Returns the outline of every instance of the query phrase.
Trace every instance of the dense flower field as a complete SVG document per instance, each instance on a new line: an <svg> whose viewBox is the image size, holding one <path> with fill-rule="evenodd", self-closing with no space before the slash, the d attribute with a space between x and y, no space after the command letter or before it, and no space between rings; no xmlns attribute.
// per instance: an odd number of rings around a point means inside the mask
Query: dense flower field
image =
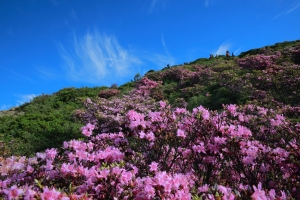
<svg viewBox="0 0 300 200"><path fill-rule="evenodd" d="M191 112L183 108L173 108L165 101L156 101L148 95L161 84L143 77L138 88L129 95L121 98L86 100L86 109L77 111L77 115L87 123L81 129L84 139L66 141L61 149L52 148L31 158L21 157L11 157L0 160L0 198L7 199L117 199L249 199L300 199L300 178L299 174L300 158L300 144L299 140L300 124L291 122L278 111L250 104L240 106L231 104L223 106L223 110L218 112L209 110L201 106L194 108Z"/></svg>

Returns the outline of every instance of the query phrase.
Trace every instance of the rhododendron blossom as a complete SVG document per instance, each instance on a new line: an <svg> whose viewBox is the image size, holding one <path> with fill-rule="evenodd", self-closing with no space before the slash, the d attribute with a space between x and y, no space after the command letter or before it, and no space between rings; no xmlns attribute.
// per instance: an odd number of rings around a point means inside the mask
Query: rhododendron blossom
<svg viewBox="0 0 300 200"><path fill-rule="evenodd" d="M92 135L92 131L94 130L95 126L95 125L88 123L87 125L81 128L82 133L86 136L88 137Z"/></svg>
<svg viewBox="0 0 300 200"><path fill-rule="evenodd" d="M7 189L4 190L4 192L8 197L9 200L12 199L17 199L20 195L24 193L25 192L21 189L20 189L15 185L14 184L11 188Z"/></svg>
<svg viewBox="0 0 300 200"><path fill-rule="evenodd" d="M200 106L190 111L184 108L173 108L167 102L156 101L150 96L160 84L149 79L144 79L137 83L137 88L128 96L121 98L114 96L110 99L90 99L85 102L86 110L80 111L82 120L87 124L81 129L84 139L65 141L61 148L51 149L38 153L31 158L13 156L0 159L0 198L7 199L141 199L222 199L226 200L239 199L298 199L300 190L296 187L300 180L299 175L299 163L300 145L298 137L300 129L299 122L291 122L289 118L284 115L284 109L273 110L250 104L236 106L232 104L223 106L223 110L217 111L212 111ZM182 82L182 77L190 77L192 81L199 78L196 73L174 70L176 78Z"/></svg>
<svg viewBox="0 0 300 200"><path fill-rule="evenodd" d="M251 195L252 199L257 200L267 200L267 198L265 194L265 191L262 190L262 184L260 183L259 182L258 187L254 186L253 185L254 193Z"/></svg>
<svg viewBox="0 0 300 200"><path fill-rule="evenodd" d="M184 131L180 129L178 129L177 132L177 136L180 137L185 138L186 136Z"/></svg>
<svg viewBox="0 0 300 200"><path fill-rule="evenodd" d="M153 162L149 165L150 167L150 171L157 171L158 169L158 163L154 162Z"/></svg>
<svg viewBox="0 0 300 200"><path fill-rule="evenodd" d="M54 188L50 189L48 187L44 187L46 188L43 188L43 192L41 194L41 199L44 200L52 200L59 199L59 197L61 193Z"/></svg>

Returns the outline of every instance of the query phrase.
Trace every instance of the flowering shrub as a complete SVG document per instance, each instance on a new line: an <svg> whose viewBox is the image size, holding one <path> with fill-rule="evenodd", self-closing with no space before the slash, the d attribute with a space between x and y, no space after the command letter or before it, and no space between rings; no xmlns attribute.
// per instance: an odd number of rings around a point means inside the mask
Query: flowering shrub
<svg viewBox="0 0 300 200"><path fill-rule="evenodd" d="M176 67L165 70L158 74L159 73L150 73L145 75L152 80L159 81L167 82L174 81L179 83L180 87L185 87L192 86L195 84L200 84L207 85L207 84L211 78L214 73L211 68L205 68L202 66L197 65L193 66L193 71L180 67Z"/></svg>
<svg viewBox="0 0 300 200"><path fill-rule="evenodd" d="M100 98L108 98L118 95L120 93L118 89L108 89L104 90L101 90L98 95Z"/></svg>
<svg viewBox="0 0 300 200"><path fill-rule="evenodd" d="M296 64L300 64L300 45L299 45L295 47L290 49L290 50L292 53L292 59Z"/></svg>
<svg viewBox="0 0 300 200"><path fill-rule="evenodd" d="M137 84L137 89L133 91L132 95L133 94L136 94L144 96L150 96L156 99L162 99L163 97L162 90L161 92L160 87L162 83L161 81L153 81L147 78L148 77L143 77Z"/></svg>
<svg viewBox="0 0 300 200"><path fill-rule="evenodd" d="M274 65L275 63L273 62L281 56L281 54L282 53L278 52L274 55L265 55L261 54L252 56L248 56L245 58L239 59L238 62L239 66L244 67L242 68L250 69L263 70L268 68Z"/></svg>
<svg viewBox="0 0 300 200"><path fill-rule="evenodd" d="M34 158L18 157L11 157L0 161L1 169L0 196L9 199L15 199L19 198L30 199L38 198L45 199L189 199L193 198L212 199L244 199L250 197L254 199L280 199L299 198L299 164L300 144L298 138L300 124L292 124L283 116L274 110L252 105L239 106L231 104L223 107L223 112L210 111L201 106L194 108L191 113L184 108L173 108L165 101L155 102L144 92L156 84L145 81L150 84L133 91L132 98L128 98L122 102L118 99L92 102L89 98L86 103L87 111L82 113L82 118L90 122L81 129L86 138L85 140L73 140L65 142L61 150L55 149L49 149L44 153L37 153ZM108 121L98 121L101 117ZM114 123L110 124L108 119L112 119ZM143 105L144 100L148 103Z"/></svg>
<svg viewBox="0 0 300 200"><path fill-rule="evenodd" d="M165 70L159 80L179 81L178 86L188 86L187 90L181 90L187 96L200 91L212 93L200 94L195 99L195 107L188 110L185 100L178 97L174 98L179 107L172 106L166 101L156 101L164 98L161 88L161 83L144 77L136 83L137 88L128 95L106 96L106 92L93 99L88 98L84 102L86 109L78 110L75 115L87 124L81 128L84 139L65 141L60 149L51 148L30 158L14 156L0 159L0 199L60 199L64 200L83 199L248 199L300 199L300 144L299 140L300 124L296 118L300 116L300 111L297 99L299 91L298 65L288 66L286 70L276 68L276 60L280 55L270 55L251 56L239 60L240 65L248 69L264 69L252 73L246 73L240 78L235 77L229 69L216 78L212 69L195 68L194 72L185 69L173 68ZM274 101L269 95L278 88L285 91L295 91L294 105L273 107L273 109L253 104L237 105L233 104L223 105L221 111L212 111L196 104L213 99L217 101L227 93L239 92L244 87L248 87L251 95L259 101ZM287 79L292 72L294 80ZM212 84L205 81L219 81ZM256 78L254 73L261 74ZM268 87L268 91L262 89ZM289 117L294 119L290 122Z"/></svg>
<svg viewBox="0 0 300 200"><path fill-rule="evenodd" d="M299 106L300 90L300 70L299 72L300 66L298 65L291 65L284 68L285 69L275 70L267 70L257 71L253 73L250 79L253 84L257 89L261 91L260 93L265 93L265 96L271 95L275 100L293 106ZM258 93L253 90L253 96L258 97L254 93Z"/></svg>
<svg viewBox="0 0 300 200"><path fill-rule="evenodd" d="M297 121L300 121L300 106L293 107L289 105L287 105L282 108L283 110L284 115L288 117L293 119L297 119Z"/></svg>

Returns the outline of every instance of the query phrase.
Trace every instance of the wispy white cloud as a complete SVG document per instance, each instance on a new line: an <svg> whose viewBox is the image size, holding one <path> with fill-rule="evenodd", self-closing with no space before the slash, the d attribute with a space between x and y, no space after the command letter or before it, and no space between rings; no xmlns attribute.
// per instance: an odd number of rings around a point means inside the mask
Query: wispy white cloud
<svg viewBox="0 0 300 200"><path fill-rule="evenodd" d="M58 77L57 73L50 71L50 69L45 67L36 67L36 69L40 74L42 77L42 78L47 79L54 79L58 78Z"/></svg>
<svg viewBox="0 0 300 200"><path fill-rule="evenodd" d="M238 54L243 47L239 47L238 49L234 51L234 55L238 55Z"/></svg>
<svg viewBox="0 0 300 200"><path fill-rule="evenodd" d="M162 32L161 39L162 43L165 49L166 49L166 45L164 39L163 33Z"/></svg>
<svg viewBox="0 0 300 200"><path fill-rule="evenodd" d="M18 94L14 95L19 99L17 101L18 105L21 105L27 102L29 102L33 99L39 95L36 94Z"/></svg>
<svg viewBox="0 0 300 200"><path fill-rule="evenodd" d="M163 32L161 36L161 41L165 51L166 55L171 58L172 57L168 50L165 42Z"/></svg>
<svg viewBox="0 0 300 200"><path fill-rule="evenodd" d="M225 55L227 50L229 50L231 46L231 44L229 43L224 43L220 45L217 50L213 52L214 56L215 54L220 55Z"/></svg>
<svg viewBox="0 0 300 200"><path fill-rule="evenodd" d="M143 61L143 63L153 66L152 67L151 69L161 69L165 67L169 64L170 65L174 65L175 63L175 59L169 52L167 48L167 46L165 42L163 33L162 32L161 38L161 42L164 49L164 53L156 53L145 51L138 51L140 52L139 56ZM142 74L146 73L146 71L144 72L142 72ZM149 71L149 68L148 69Z"/></svg>
<svg viewBox="0 0 300 200"><path fill-rule="evenodd" d="M151 58L154 60L156 60L156 62L163 66L168 65L166 64L173 65L175 62L175 58L170 54L168 50L165 42L163 32L161 35L161 41L165 51L165 54L164 55L154 54L155 55Z"/></svg>
<svg viewBox="0 0 300 200"><path fill-rule="evenodd" d="M9 71L13 74L14 74L13 78L16 80L24 82L25 81L31 82L32 83L36 83L36 81L34 79L30 78L29 77L19 73L15 71Z"/></svg>
<svg viewBox="0 0 300 200"><path fill-rule="evenodd" d="M213 55L226 55L226 51L228 50L229 52L235 54L233 55L238 55L243 47L243 46L240 47L234 50L233 46L235 46L231 43L229 42L225 42L221 44L218 48L218 49L212 52Z"/></svg>
<svg viewBox="0 0 300 200"><path fill-rule="evenodd" d="M149 13L152 13L153 9L154 9L157 2L157 0L152 0L149 8Z"/></svg>
<svg viewBox="0 0 300 200"><path fill-rule="evenodd" d="M166 66L167 64L174 65L175 59L168 51L162 34L161 40L165 53L150 52L140 49L136 50L132 49L126 49L122 47L114 36L110 36L96 32L89 32L79 39L74 34L74 41L72 45L72 49L67 49L62 45L59 46L61 56L64 62L63 68L66 76L73 81L90 83L94 84L109 85L113 83L131 80L136 73L144 74L150 69L160 69ZM50 78L55 75L42 68L39 71Z"/></svg>
<svg viewBox="0 0 300 200"><path fill-rule="evenodd" d="M205 0L204 4L205 4L206 7L208 7L212 4L214 0Z"/></svg>
<svg viewBox="0 0 300 200"><path fill-rule="evenodd" d="M293 5L286 11L284 11L275 16L273 19L276 19L281 16L289 14L293 12L299 7L300 7L300 3L298 3Z"/></svg>
<svg viewBox="0 0 300 200"><path fill-rule="evenodd" d="M139 59L129 50L124 49L118 42L114 36L109 36L101 34L96 31L92 33L88 32L83 38L79 39L74 35L74 40L73 49L69 53L61 44L60 48L61 56L65 63L64 67L66 73L68 77L75 81L87 82L92 83L110 84L111 80L114 79L114 80L131 76L136 72L136 66L141 64L141 60Z"/></svg>
<svg viewBox="0 0 300 200"><path fill-rule="evenodd" d="M144 60L149 61L157 68L160 69L166 66L168 65L166 64L173 65L175 64L175 58L170 55L166 55L154 53L146 53L142 56Z"/></svg>
<svg viewBox="0 0 300 200"><path fill-rule="evenodd" d="M300 3L299 3L295 5L290 9L285 13L288 14L289 14L296 10L300 5Z"/></svg>
<svg viewBox="0 0 300 200"><path fill-rule="evenodd" d="M151 64L152 68L150 69L155 69L155 70L164 68L165 67L169 64L170 65L174 65L176 60L169 52L166 45L163 34L162 32L161 39L162 45L164 49L164 53L156 53L145 51L139 51L139 56L143 61L144 64L148 64L149 67ZM147 71L143 72L144 71L140 72L143 74ZM150 68L146 69L149 70L149 69Z"/></svg>
<svg viewBox="0 0 300 200"><path fill-rule="evenodd" d="M279 17L285 13L286 12L282 12L280 13L273 18L273 20Z"/></svg>

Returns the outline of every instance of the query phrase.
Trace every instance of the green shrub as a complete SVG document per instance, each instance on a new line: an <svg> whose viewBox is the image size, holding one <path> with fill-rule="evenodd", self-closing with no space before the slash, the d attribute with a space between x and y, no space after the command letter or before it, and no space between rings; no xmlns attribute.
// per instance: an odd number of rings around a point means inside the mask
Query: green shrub
<svg viewBox="0 0 300 200"><path fill-rule="evenodd" d="M205 107L208 107L210 103L210 100L208 99L209 98L201 94L197 95L199 96L194 96L189 99L187 107L188 110L192 111L192 109L201 105Z"/></svg>

